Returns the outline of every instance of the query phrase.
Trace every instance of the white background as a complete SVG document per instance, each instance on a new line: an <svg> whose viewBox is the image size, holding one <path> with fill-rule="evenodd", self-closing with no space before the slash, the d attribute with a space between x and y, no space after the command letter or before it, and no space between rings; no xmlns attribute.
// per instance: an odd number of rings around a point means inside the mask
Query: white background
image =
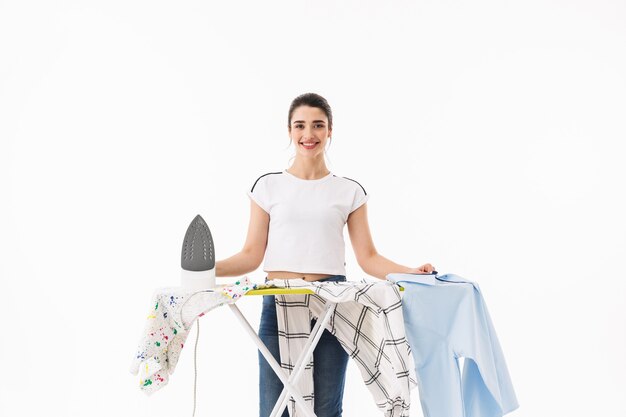
<svg viewBox="0 0 626 417"><path fill-rule="evenodd" d="M286 130L288 105L294 97L309 90L326 96L334 111L335 127L328 155L332 173L357 179L369 193L370 225L378 251L389 259L412 267L431 261L441 272L457 273L480 284L496 327L521 406L512 416L625 416L626 289L623 264L626 252L624 139L626 135L626 3L622 1L322 1L106 1L0 1L0 359L0 416L147 416L192 415L194 329L168 387L147 398L128 371L154 288L178 284L183 233L194 216L200 213L211 227L219 260L236 253L244 243L250 204L245 192L259 175L287 168L292 152ZM198 352L198 416L257 415L256 349L226 308L203 317ZM344 417L379 415L356 369L351 364L345 396ZM256 327L261 300L251 297L238 303ZM354 259L346 233L349 279L364 277ZM412 416L421 416L418 394L414 391ZM248 276L259 283L265 276L260 269Z"/></svg>

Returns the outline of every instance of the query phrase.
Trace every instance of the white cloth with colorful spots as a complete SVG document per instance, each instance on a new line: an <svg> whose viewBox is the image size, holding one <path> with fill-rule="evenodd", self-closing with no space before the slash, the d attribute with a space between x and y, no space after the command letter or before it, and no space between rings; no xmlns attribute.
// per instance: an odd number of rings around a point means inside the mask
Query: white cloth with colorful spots
<svg viewBox="0 0 626 417"><path fill-rule="evenodd" d="M142 391L149 395L166 385L168 381L168 376L173 373L190 329L196 319L214 308L235 302L248 291L258 288L257 284L251 283L248 277L244 277L233 284L212 290L206 290L191 292L181 287L170 287L157 289L154 294L144 331L137 350L132 360L130 371L133 375L139 374L139 384Z"/></svg>

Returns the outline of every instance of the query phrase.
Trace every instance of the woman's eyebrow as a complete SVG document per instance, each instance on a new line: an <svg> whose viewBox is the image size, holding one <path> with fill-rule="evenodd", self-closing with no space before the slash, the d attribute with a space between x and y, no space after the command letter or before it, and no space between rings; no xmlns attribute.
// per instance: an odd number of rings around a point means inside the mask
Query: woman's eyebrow
<svg viewBox="0 0 626 417"><path fill-rule="evenodd" d="M313 120L312 123L327 123L323 120ZM305 121L299 120L295 121L292 121L292 124L301 123L305 123Z"/></svg>

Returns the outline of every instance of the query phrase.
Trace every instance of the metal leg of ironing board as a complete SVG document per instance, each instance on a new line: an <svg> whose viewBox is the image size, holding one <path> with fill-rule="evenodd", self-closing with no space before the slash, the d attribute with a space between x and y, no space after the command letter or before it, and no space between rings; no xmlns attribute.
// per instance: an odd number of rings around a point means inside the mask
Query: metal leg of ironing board
<svg viewBox="0 0 626 417"><path fill-rule="evenodd" d="M297 361L295 366L288 380L291 383L295 384L310 358L325 329L326 324L327 324L336 308L336 303L328 302L322 316L317 321L313 328L301 354ZM272 412L270 417L276 417L280 415L286 407L288 400L287 389L284 388Z"/></svg>
<svg viewBox="0 0 626 417"><path fill-rule="evenodd" d="M289 382L288 376L276 361L271 353L264 344L249 323L235 304L228 304L228 305L259 349L262 354L283 384L285 388L289 391L296 402L301 405L301 409L306 417L316 417L312 408L306 403L298 389Z"/></svg>

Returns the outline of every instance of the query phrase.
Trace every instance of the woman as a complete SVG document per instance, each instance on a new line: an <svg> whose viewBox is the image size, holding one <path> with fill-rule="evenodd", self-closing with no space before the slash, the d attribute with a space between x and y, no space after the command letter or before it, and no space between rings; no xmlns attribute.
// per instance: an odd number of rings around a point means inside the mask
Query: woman
<svg viewBox="0 0 626 417"><path fill-rule="evenodd" d="M390 273L431 273L435 268L428 263L416 268L399 265L377 253L371 237L367 217L367 194L362 186L353 180L333 175L325 165L325 149L332 137L332 112L326 100L317 94L307 93L294 98L288 113L288 133L296 151L294 163L284 171L265 174L257 179L248 194L251 199L251 213L247 237L243 249L234 256L216 263L216 276L239 276L256 270L265 257L264 269L268 280L301 278L310 281L345 281L343 226L347 223L350 238L359 266L369 275L383 279ZM314 411L318 417L340 417L342 412L342 400L348 356L334 336L325 330L314 352ZM282 390L282 384L265 359L259 353L260 379L260 417L269 416ZM264 296L259 336L280 363L276 310L273 296ZM282 417L288 417L286 409Z"/></svg>

